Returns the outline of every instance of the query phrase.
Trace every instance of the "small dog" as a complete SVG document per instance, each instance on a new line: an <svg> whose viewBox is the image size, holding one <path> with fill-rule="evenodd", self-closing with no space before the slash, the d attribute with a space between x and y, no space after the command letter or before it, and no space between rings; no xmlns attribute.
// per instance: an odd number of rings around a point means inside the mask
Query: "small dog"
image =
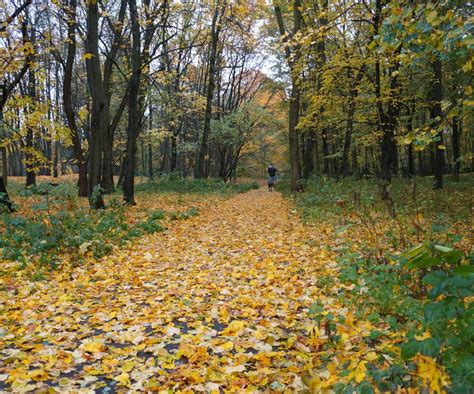
<svg viewBox="0 0 474 394"><path fill-rule="evenodd" d="M271 180L269 180L268 183L268 189L271 193L272 192L275 185L275 182Z"/></svg>

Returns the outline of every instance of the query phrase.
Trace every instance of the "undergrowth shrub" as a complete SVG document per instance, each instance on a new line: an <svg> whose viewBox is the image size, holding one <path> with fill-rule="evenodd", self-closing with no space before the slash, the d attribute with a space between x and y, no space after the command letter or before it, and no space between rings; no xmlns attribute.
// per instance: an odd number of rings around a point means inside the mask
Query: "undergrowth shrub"
<svg viewBox="0 0 474 394"><path fill-rule="evenodd" d="M465 258L461 251L432 243L424 243L414 248L403 255L401 261L404 266L419 275L423 284L426 288L428 298L424 304L421 319L422 331L430 333L427 338L416 337L417 332L413 330L408 333L408 339L402 346L402 358L410 362L417 354L434 358L447 369L451 379L450 389L454 392L469 392L474 386L474 305L473 301L474 293L474 254Z"/></svg>
<svg viewBox="0 0 474 394"><path fill-rule="evenodd" d="M151 181L139 184L135 187L137 192L146 193L169 193L192 194L219 194L242 193L254 189L258 189L259 185L255 182L238 184L234 183L225 182L219 179L180 179L173 176L171 177L163 177L155 181Z"/></svg>
<svg viewBox="0 0 474 394"><path fill-rule="evenodd" d="M144 234L151 234L157 232L165 231L165 227L159 222L164 219L165 215L164 211L160 210L154 210L149 215L146 220L138 224L134 228L130 229L135 236L140 236Z"/></svg>
<svg viewBox="0 0 474 394"><path fill-rule="evenodd" d="M333 388L339 393L396 391L404 388L423 387L431 392L443 392L468 393L474 386L474 311L474 263L472 254L467 256L471 203L469 189L470 178L466 177L457 182L447 182L444 190L432 191L430 179L403 180L395 179L387 192L388 199L382 199L373 180L356 181L349 179L338 181L323 178L310 180L306 185L305 192L292 196L303 221L331 228L336 241L330 250L336 255L337 274L332 277L321 276L316 282L323 289L339 288L338 301L352 310L359 321L368 321L376 327L366 339L367 347L378 350L369 359L361 362L363 373L355 379L357 369L353 363L342 364L339 370L340 376L353 377L350 383L338 384ZM319 326L325 329L329 339L320 358L327 360L336 357L342 346L338 334L346 323L343 315L339 316L316 301L308 313ZM382 349L381 343L390 345Z"/></svg>
<svg viewBox="0 0 474 394"><path fill-rule="evenodd" d="M474 256L466 256L459 250L432 243L423 243L399 256L391 255L389 264L373 264L364 259L360 254L347 252L338 259L339 273L336 279L323 277L318 280L318 286L337 284L341 289L338 301L352 307L358 320L368 320L376 327L384 327L388 324L389 330L373 330L366 339L368 347L377 350L364 368L364 380L335 385L336 393L373 392L373 386L382 392L419 387L429 388L431 392L469 393L474 384L474 306ZM324 327L329 339L324 347L328 355L320 354L320 358L331 357L341 349L341 327L346 324L344 315L328 312L322 303L316 301L309 310L309 315L320 327ZM341 366L340 376L349 376L353 365L348 363ZM379 347L381 337L393 345L385 347ZM399 351L390 350L394 345ZM389 367L384 360L391 360Z"/></svg>
<svg viewBox="0 0 474 394"><path fill-rule="evenodd" d="M186 210L187 211L181 212L173 212L169 214L170 220L185 220L195 216L199 215L199 209L195 207L191 207Z"/></svg>
<svg viewBox="0 0 474 394"><path fill-rule="evenodd" d="M112 252L114 245L121 245L125 242L140 236L166 230L161 222L165 217L165 213L159 210L150 212L145 220L133 225L127 224L124 205L114 198L110 202L107 210L98 210L78 209L75 203L76 198L60 189L52 191L48 189L30 188L24 193L38 193L44 195L43 201L33 206L34 214L25 216L4 214L0 215L0 222L4 227L0 240L0 257L7 260L18 262L20 268L24 268L30 263L38 263L42 266L50 268L56 268L65 256L74 262L81 262L87 255L98 259Z"/></svg>

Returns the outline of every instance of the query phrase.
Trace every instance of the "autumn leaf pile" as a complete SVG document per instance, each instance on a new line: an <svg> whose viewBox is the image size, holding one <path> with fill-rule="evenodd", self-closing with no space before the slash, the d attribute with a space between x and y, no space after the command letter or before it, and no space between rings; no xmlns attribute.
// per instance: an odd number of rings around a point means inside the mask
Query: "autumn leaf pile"
<svg viewBox="0 0 474 394"><path fill-rule="evenodd" d="M50 281L33 284L16 277L16 292L1 292L2 321L0 379L4 390L27 391L50 387L63 391L109 386L124 390L166 389L215 390L222 388L233 390L297 389L303 387L301 376L314 367L314 345L308 342L308 333L315 329L307 311L320 292L314 283L321 266L328 263L329 255L316 247L307 246L303 241L313 236L289 211L290 207L279 194L253 190L216 205L197 217L175 222L166 233L144 237L130 247L98 261L58 273Z"/></svg>
<svg viewBox="0 0 474 394"><path fill-rule="evenodd" d="M85 264L75 267L65 266L47 281L31 282L20 272L14 277L2 276L0 347L0 390L22 392L48 389L61 392L105 389L123 391L291 391L306 390L318 392L334 389L339 384L353 384L370 391L369 371L375 364L382 370L397 362L405 332L396 332L384 321L374 323L358 315L358 309L343 301L356 289L336 279L340 272L336 259L342 239L334 236L334 229L330 223L309 226L303 225L297 211L278 193L255 190L226 199L214 196L192 202L201 214L169 222L167 231L146 236L100 260L91 259ZM440 391L449 381L446 371L431 358L418 355L416 375L422 385ZM181 197L169 196L158 202L166 202L172 210L182 206Z"/></svg>

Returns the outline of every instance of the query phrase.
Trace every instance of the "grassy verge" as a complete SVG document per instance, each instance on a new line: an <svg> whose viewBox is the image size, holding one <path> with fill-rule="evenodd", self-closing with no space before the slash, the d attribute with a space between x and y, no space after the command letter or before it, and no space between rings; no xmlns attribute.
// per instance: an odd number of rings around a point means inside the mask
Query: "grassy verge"
<svg viewBox="0 0 474 394"><path fill-rule="evenodd" d="M317 282L323 294L332 299L331 303L316 300L309 313L324 334L326 339L319 349L323 363L319 368L320 375L313 373L308 377L310 386L318 390L330 387L341 393L407 390L411 388L423 388L431 392L468 392L474 385L474 272L474 259L472 253L472 176L463 176L459 182L447 181L444 191L432 191L430 179L395 180L389 190L388 199L382 199L376 182L369 180L355 181L348 179L339 182L325 179L313 179L308 182L304 193L292 196L303 221L322 234L322 246L332 257L335 263L333 269L322 270ZM363 326L365 331L349 350L345 333L351 332L356 324ZM337 377L333 386L323 379L324 371L331 370ZM281 186L288 194L288 187Z"/></svg>
<svg viewBox="0 0 474 394"><path fill-rule="evenodd" d="M107 198L107 210L90 211L86 199L77 198L77 189L74 179L60 180L57 185L51 186L52 179L40 179L36 187L24 188L22 179L12 179L9 183L9 194L19 210L15 214L0 213L0 258L14 265L20 270L27 270L32 279L42 279L45 272L60 267L65 261L75 264L102 257L112 252L113 248L144 235L162 231L173 221L189 219L199 214L200 210L210 201L209 195L223 197L259 187L252 183L230 184L215 180L189 180L173 179L168 177L155 181L138 184L136 193L139 203L137 207L123 206L119 190Z"/></svg>
<svg viewBox="0 0 474 394"><path fill-rule="evenodd" d="M192 194L225 194L242 193L254 189L258 189L258 183L254 182L242 183L226 183L219 179L179 179L171 177L167 177L155 181L151 181L138 184L136 189L138 193L169 193Z"/></svg>
<svg viewBox="0 0 474 394"><path fill-rule="evenodd" d="M115 199L111 199L107 210L93 211L77 207L74 203L75 198L67 194L62 195L59 190L44 194L42 203L35 204L32 208L33 214L26 215L16 214L0 214L0 224L4 227L0 241L0 257L17 265L20 270L27 268L31 270L33 279L37 280L42 279L42 272L60 267L64 261L74 264L80 263L89 258L99 258L111 253L115 245L119 246L135 238L164 230L162 222L166 214L160 210L149 211L145 217L134 223L128 223L124 205Z"/></svg>

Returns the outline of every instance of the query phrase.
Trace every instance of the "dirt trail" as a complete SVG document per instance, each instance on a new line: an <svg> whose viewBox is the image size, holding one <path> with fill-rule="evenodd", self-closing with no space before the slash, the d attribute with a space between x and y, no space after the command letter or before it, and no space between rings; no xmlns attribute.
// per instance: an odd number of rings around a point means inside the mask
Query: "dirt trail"
<svg viewBox="0 0 474 394"><path fill-rule="evenodd" d="M301 387L300 377L313 366L314 353L306 342L312 325L306 312L318 294L315 284L322 261L329 257L317 247L317 235L300 224L299 218L293 215L289 203L277 192L270 193L262 188L231 198L191 219L174 222L167 232L142 238L131 246L90 266L77 268L70 274L60 277L53 291L47 283L38 291L26 297L9 300L3 307L21 326L7 325L0 338L0 377L6 390L37 389L48 386L60 391L83 390L137 391L165 389L218 390L268 390L297 389Z"/></svg>

